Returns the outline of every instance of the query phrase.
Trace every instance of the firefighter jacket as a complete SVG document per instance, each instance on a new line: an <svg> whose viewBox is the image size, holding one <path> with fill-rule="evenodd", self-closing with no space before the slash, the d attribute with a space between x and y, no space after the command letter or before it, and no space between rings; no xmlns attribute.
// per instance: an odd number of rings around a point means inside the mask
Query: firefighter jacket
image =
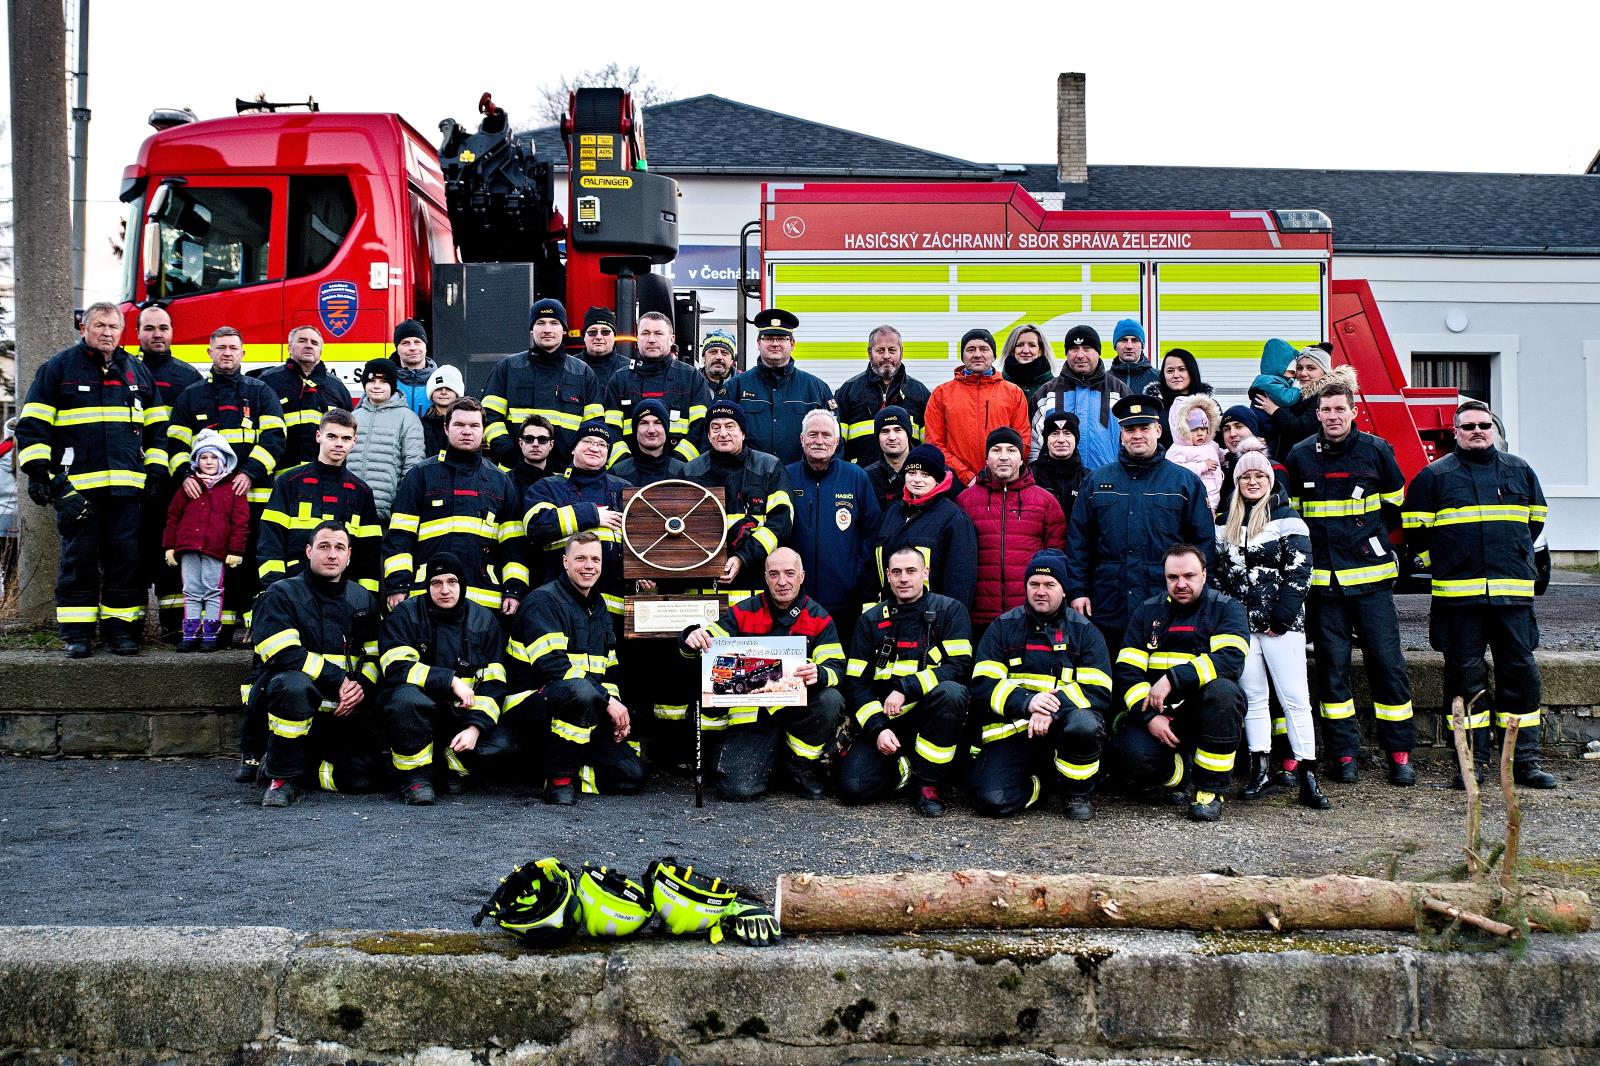
<svg viewBox="0 0 1600 1066"><path fill-rule="evenodd" d="M170 409L179 394L189 386L202 380L202 375L190 364L173 356L170 351L158 354L146 353L141 349L139 357L151 375L162 405Z"/></svg>
<svg viewBox="0 0 1600 1066"><path fill-rule="evenodd" d="M286 470L275 481L260 522L257 544L258 573L263 588L282 578L298 574L306 562L305 550L313 529L323 521L340 521L351 535L352 553L348 576L373 593L379 592L380 558L383 530L378 520L373 494L362 480L343 468L312 461Z"/></svg>
<svg viewBox="0 0 1600 1066"><path fill-rule="evenodd" d="M1330 442L1320 433L1293 446L1285 463L1291 505L1300 512L1309 529L1313 551L1312 592L1336 595L1360 595L1391 584L1399 575L1398 560L1389 539L1390 532L1400 527L1405 481L1390 445L1380 438L1354 428L1343 441Z"/></svg>
<svg viewBox="0 0 1600 1066"><path fill-rule="evenodd" d="M304 373L291 358L280 366L270 368L259 375L259 379L270 388L279 399L286 428L286 449L282 458L283 465L297 464L314 460L317 455L316 433L323 414L330 409L352 410L352 399L345 385L320 360L309 373Z"/></svg>
<svg viewBox="0 0 1600 1066"><path fill-rule="evenodd" d="M265 504L271 495L271 480L282 463L286 445L286 429L280 404L275 393L259 379L236 373L223 373L213 369L199 382L185 390L174 403L168 433L169 468L176 476L190 464L189 448L196 434L204 428L214 428L229 442L239 459L239 471L251 477L250 503Z"/></svg>
<svg viewBox="0 0 1600 1066"><path fill-rule="evenodd" d="M1164 593L1148 598L1134 609L1115 661L1114 680L1123 713L1137 711L1154 683L1167 675L1176 697L1194 696L1219 677L1238 683L1248 654L1250 636L1244 608L1235 600L1208 587L1189 605L1180 605ZM1141 719L1146 725L1156 712L1145 710Z"/></svg>
<svg viewBox="0 0 1600 1066"><path fill-rule="evenodd" d="M1009 610L994 620L979 643L971 684L974 705L983 707L982 741L987 744L1018 734L1026 736L1031 713L1028 704L1040 692L1054 692L1061 703L1053 718L1059 721L1075 707L1108 715L1112 693L1112 661L1099 630L1087 619L1065 606L1051 616L1040 616L1027 604Z"/></svg>
<svg viewBox="0 0 1600 1066"><path fill-rule="evenodd" d="M943 594L927 593L911 603L898 603L892 597L867 609L856 623L843 688L847 707L869 741L893 724L881 702L892 693L901 692L910 704L932 692L941 682L966 685L972 666L971 625L966 607L960 602Z"/></svg>
<svg viewBox="0 0 1600 1066"><path fill-rule="evenodd" d="M65 471L76 490L106 490L117 496L139 495L151 474L159 478L169 458L167 446L168 409L161 401L148 368L118 347L106 361L82 342L55 354L39 368L20 413L14 433L20 468L34 481L48 481L54 474Z"/></svg>
<svg viewBox="0 0 1600 1066"><path fill-rule="evenodd" d="M800 440L802 420L808 411L820 408L836 411L836 404L832 391L822 380L800 369L792 358L781 368L772 368L761 363L735 376L728 382L727 395L745 409L747 416L747 446L777 456L784 465L801 460Z"/></svg>
<svg viewBox="0 0 1600 1066"><path fill-rule="evenodd" d="M536 569L534 581L542 585L562 575L561 558L572 535L582 531L593 531L600 540L603 554L602 575L596 589L610 613L619 618L623 612L623 557L621 532L600 523L597 508L606 507L619 512L623 509L622 492L629 487L628 482L605 471L589 471L573 468L535 483L524 499L526 536L530 554L530 566Z"/></svg>
<svg viewBox="0 0 1600 1066"><path fill-rule="evenodd" d="M925 414L930 392L924 384L908 375L903 363L886 383L869 368L841 385L835 395L844 443L844 458L863 467L879 462L883 456L878 446L875 419L878 412L886 406L901 406L912 416L911 446L921 442L924 434Z"/></svg>
<svg viewBox="0 0 1600 1066"><path fill-rule="evenodd" d="M521 461L516 436L524 419L531 414L541 414L552 423L557 450L563 461L570 456L578 429L585 420L603 418L604 411L595 374L581 359L563 353L533 349L504 357L490 372L482 402L490 420L485 428L484 446L495 462L507 468Z"/></svg>
<svg viewBox="0 0 1600 1066"><path fill-rule="evenodd" d="M553 682L567 680L587 681L604 695L619 698L619 675L615 627L598 592L581 593L565 574L531 593L514 618L513 633L506 644L509 695L505 710L511 710L530 694Z"/></svg>
<svg viewBox="0 0 1600 1066"><path fill-rule="evenodd" d="M759 585L767 555L791 538L794 512L786 470L774 456L746 446L736 455L711 450L689 463L684 473L685 478L707 487L722 487L725 492L725 508L729 555L741 559L741 580Z"/></svg>
<svg viewBox="0 0 1600 1066"><path fill-rule="evenodd" d="M777 611L765 591L734 603L724 611L718 621L704 627L711 637L802 636L806 638L807 660L818 668L817 682L807 688L814 694L838 686L843 679L846 667L845 654L835 625L829 613L816 601L803 594L786 610ZM750 724L757 721L761 707L730 707L728 725ZM700 654L680 639L679 652L685 659L695 659ZM684 639L698 627L690 627L683 634Z"/></svg>
<svg viewBox="0 0 1600 1066"><path fill-rule="evenodd" d="M614 349L611 353L597 357L589 355L586 351L579 354L579 358L594 372L600 394L604 398L608 386L615 375L630 365L630 359Z"/></svg>
<svg viewBox="0 0 1600 1066"><path fill-rule="evenodd" d="M1118 459L1086 474L1068 526L1068 600L1090 597L1094 622L1104 628L1121 629L1142 600L1165 589L1164 554L1175 541L1196 545L1209 568L1213 553L1214 523L1204 484L1191 472L1166 460L1160 450L1150 459L1137 459L1121 451Z"/></svg>
<svg viewBox="0 0 1600 1066"><path fill-rule="evenodd" d="M976 590L977 572L977 537L972 521L949 494L953 484L953 474L947 473L944 481L925 496L913 500L904 496L888 508L880 522L870 562L871 569L862 574L863 601L869 602L886 596L885 571L891 555L903 547L914 547L921 553L928 571L928 588L932 591L967 604L972 602Z"/></svg>
<svg viewBox="0 0 1600 1066"><path fill-rule="evenodd" d="M881 511L886 512L891 505L902 497L904 490L904 467L897 471L891 468L887 462L881 459L864 468L880 506Z"/></svg>
<svg viewBox="0 0 1600 1066"><path fill-rule="evenodd" d="M378 604L373 594L349 580L327 580L309 571L271 585L256 602L252 622L255 653L263 675L299 671L310 677L328 710L338 701L340 688L346 679L355 680L371 697L379 681Z"/></svg>
<svg viewBox="0 0 1600 1066"><path fill-rule="evenodd" d="M535 467L522 460L512 465L507 472L513 483L514 497L518 502L519 508L526 509L522 501L527 500L527 494L537 482L548 476L559 473L559 469L551 469L556 465L548 458L545 467Z"/></svg>
<svg viewBox="0 0 1600 1066"><path fill-rule="evenodd" d="M977 536L977 593L970 606L974 622L986 623L1024 602L1024 574L1035 553L1042 549L1063 549L1066 537L1066 521L1056 497L1035 483L1032 473L1024 467L1017 478L1004 484L997 481L986 466L973 484L959 495L958 504L972 522Z"/></svg>
<svg viewBox="0 0 1600 1066"><path fill-rule="evenodd" d="M506 639L496 615L487 608L463 599L451 610L441 609L427 595L406 600L384 619L380 636L380 667L385 688L413 685L438 705L457 706L450 686L458 678L474 691L471 708L460 711L463 726L476 726L485 737L497 726L507 691L507 674L504 658Z"/></svg>
<svg viewBox="0 0 1600 1066"><path fill-rule="evenodd" d="M796 515L791 545L800 555L805 573L805 590L831 610L849 605L858 591L862 562L876 536L881 515L870 481L860 468L837 457L820 474L802 461L786 468Z"/></svg>
<svg viewBox="0 0 1600 1066"><path fill-rule="evenodd" d="M1546 521L1547 504L1537 475L1523 459L1491 447L1483 450L1457 450L1430 464L1415 477L1406 494L1403 515L1406 544L1430 570L1433 602L1452 605L1530 606L1535 593L1536 572L1534 546Z"/></svg>
<svg viewBox="0 0 1600 1066"><path fill-rule="evenodd" d="M657 457L640 452L622 457L610 469L610 473L637 487L644 487L660 481L672 479L685 479L688 464L665 452Z"/></svg>
<svg viewBox="0 0 1600 1066"><path fill-rule="evenodd" d="M520 501L515 499L510 477L476 452L468 453L450 449L440 458L426 459L406 474L400 485L383 546L385 592L423 592L412 587L429 557L444 550L456 554L467 568L467 598L492 609L500 608L502 595L521 599L530 585Z"/></svg>
<svg viewBox="0 0 1600 1066"><path fill-rule="evenodd" d="M704 377L691 366L668 355L654 359L639 358L613 376L604 393L605 419L614 437L610 460L613 464L632 452L634 443L634 410L643 399L657 399L667 408L669 421L666 451L688 463L706 449L706 416L711 400L711 394Z"/></svg>

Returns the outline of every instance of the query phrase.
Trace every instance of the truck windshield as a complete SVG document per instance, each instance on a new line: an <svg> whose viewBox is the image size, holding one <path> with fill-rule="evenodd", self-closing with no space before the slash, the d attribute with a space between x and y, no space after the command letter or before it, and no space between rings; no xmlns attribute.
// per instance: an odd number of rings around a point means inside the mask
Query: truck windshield
<svg viewBox="0 0 1600 1066"><path fill-rule="evenodd" d="M157 299L238 287L268 280L271 191L261 188L187 188L174 186L160 218L161 272L148 295Z"/></svg>
<svg viewBox="0 0 1600 1066"><path fill-rule="evenodd" d="M737 662L737 657L724 655L716 658L714 665L716 669L731 670L735 669Z"/></svg>

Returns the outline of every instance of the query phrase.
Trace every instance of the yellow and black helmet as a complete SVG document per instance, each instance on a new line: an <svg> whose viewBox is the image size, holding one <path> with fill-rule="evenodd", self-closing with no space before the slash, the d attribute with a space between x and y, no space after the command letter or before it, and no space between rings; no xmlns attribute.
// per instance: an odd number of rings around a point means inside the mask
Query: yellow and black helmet
<svg viewBox="0 0 1600 1066"><path fill-rule="evenodd" d="M582 926L589 936L618 938L630 936L642 930L654 915L655 911L648 894L642 886L619 872L603 866L596 867L586 863L577 880L576 894L581 907Z"/></svg>
<svg viewBox="0 0 1600 1066"><path fill-rule="evenodd" d="M497 889L472 920L476 927L487 917L528 945L546 947L567 943L575 936L580 924L580 907L572 872L558 859L546 858L519 866L501 881Z"/></svg>

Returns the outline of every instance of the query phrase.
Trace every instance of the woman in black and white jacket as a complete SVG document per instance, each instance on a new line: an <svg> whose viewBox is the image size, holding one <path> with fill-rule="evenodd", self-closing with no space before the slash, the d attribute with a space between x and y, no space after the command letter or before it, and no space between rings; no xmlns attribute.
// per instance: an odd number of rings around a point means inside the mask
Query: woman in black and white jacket
<svg viewBox="0 0 1600 1066"><path fill-rule="evenodd" d="M1332 805L1321 792L1315 774L1315 742L1306 665L1305 608L1313 565L1308 527L1298 514L1273 493L1274 475L1265 444L1251 438L1236 445L1238 459L1233 472L1235 490L1224 522L1217 527L1215 586L1245 605L1251 633L1250 650L1240 682L1247 699L1245 734L1251 753L1251 779L1240 798L1253 799L1274 788L1270 767L1271 731L1268 675L1284 709L1301 805L1324 810Z"/></svg>

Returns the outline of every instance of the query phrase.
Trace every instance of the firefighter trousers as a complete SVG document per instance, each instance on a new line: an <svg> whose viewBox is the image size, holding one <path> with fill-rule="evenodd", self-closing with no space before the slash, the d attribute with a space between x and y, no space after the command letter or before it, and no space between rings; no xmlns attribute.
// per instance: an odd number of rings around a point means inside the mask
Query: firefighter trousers
<svg viewBox="0 0 1600 1066"><path fill-rule="evenodd" d="M1325 757L1331 760L1357 756L1361 744L1350 680L1353 640L1360 640L1373 701L1378 742L1386 753L1410 752L1416 743L1410 685L1401 648L1392 591L1386 587L1359 595L1313 595L1308 629L1314 641Z"/></svg>
<svg viewBox="0 0 1600 1066"><path fill-rule="evenodd" d="M248 624L251 609L260 589L256 548L265 503L251 502L250 507L250 530L246 552L240 566L232 570L228 575L224 590L220 640L223 647L228 647L237 626L242 623Z"/></svg>
<svg viewBox="0 0 1600 1066"><path fill-rule="evenodd" d="M718 796L727 802L753 801L765 793L780 748L785 748L783 767L792 778L819 772L826 742L835 730L844 709L843 697L835 688L810 693L807 706L768 709L732 708L728 717L733 720L722 737L716 763Z"/></svg>
<svg viewBox="0 0 1600 1066"><path fill-rule="evenodd" d="M1044 737L1030 738L1025 730L985 742L972 768L970 779L974 807L980 814L1003 818L1020 813L1037 802L1047 781L1056 778L1062 795L1087 797L1092 791L1106 730L1102 713L1090 708L1069 707Z"/></svg>
<svg viewBox="0 0 1600 1066"><path fill-rule="evenodd" d="M1466 724L1477 764L1497 764L1500 734L1512 718L1519 719L1520 725L1513 759L1518 766L1535 762L1539 759L1542 688L1540 673L1534 654L1540 639L1534 608L1484 605L1442 606L1435 599L1430 616L1430 644L1444 656L1443 679L1444 713L1448 722L1451 702L1457 695L1466 700L1490 688L1486 651L1494 656L1494 690L1476 704Z"/></svg>
<svg viewBox="0 0 1600 1066"><path fill-rule="evenodd" d="M891 721L890 729L901 743L897 755L885 755L878 751L874 738L859 734L841 755L837 771L838 798L846 804L866 804L887 797L914 779L921 786L942 786L947 782L962 733L970 695L965 686L952 682L941 682L926 696L906 705L909 709Z"/></svg>
<svg viewBox="0 0 1600 1066"><path fill-rule="evenodd" d="M140 496L114 495L106 490L86 490L82 492L92 510L86 519L71 523L57 522L61 540L60 563L56 586L57 620L61 638L66 641L87 641L93 638L97 620L104 638L126 635L139 638L147 600L137 563L139 539Z"/></svg>
<svg viewBox="0 0 1600 1066"><path fill-rule="evenodd" d="M1178 749L1169 748L1150 733L1139 712L1127 712L1118 721L1109 746L1122 773L1134 789L1185 787L1186 756L1193 756L1193 781L1196 791L1222 793L1228 789L1238 748L1245 703L1243 692L1233 681L1219 677L1203 687L1199 694L1166 703L1172 729L1179 741Z"/></svg>
<svg viewBox="0 0 1600 1066"><path fill-rule="evenodd" d="M477 748L459 755L450 748L450 742L467 725L459 709L450 699L435 700L415 686L407 684L387 689L381 696L379 705L386 738L389 744L391 765L404 784L441 780L451 773L464 777L472 773L469 768L477 756ZM480 746L488 738L480 737Z"/></svg>
<svg viewBox="0 0 1600 1066"><path fill-rule="evenodd" d="M589 680L574 679L552 682L530 697L517 709L529 731L519 738L529 752L542 752L542 772L546 778L577 778L584 792L634 793L643 785L645 769L633 740L615 741L608 708L609 696Z"/></svg>
<svg viewBox="0 0 1600 1066"><path fill-rule="evenodd" d="M168 479L157 499L143 501L141 512L138 559L143 569L141 584L154 589L157 602L160 633L163 641L176 644L180 636L184 607L180 568L166 565L162 543L167 513L176 483Z"/></svg>
<svg viewBox="0 0 1600 1066"><path fill-rule="evenodd" d="M308 676L295 670L270 674L256 686L265 712L268 734L263 765L264 775L270 779L297 780L314 771L318 785L326 791L362 792L382 785L385 775L382 742L372 734L375 715L369 705L371 696L348 715L335 716Z"/></svg>

